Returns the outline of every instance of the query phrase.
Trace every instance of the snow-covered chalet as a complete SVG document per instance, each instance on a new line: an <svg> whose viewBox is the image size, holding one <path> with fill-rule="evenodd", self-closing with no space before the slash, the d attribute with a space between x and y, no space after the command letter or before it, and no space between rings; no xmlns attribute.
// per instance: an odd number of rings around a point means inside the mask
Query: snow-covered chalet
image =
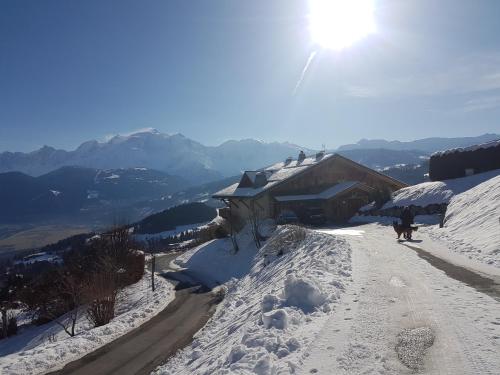
<svg viewBox="0 0 500 375"><path fill-rule="evenodd" d="M500 169L500 139L493 141L468 147L451 149L434 153L430 158L429 171L430 180L435 181L459 178L468 176L493 170Z"/></svg>
<svg viewBox="0 0 500 375"><path fill-rule="evenodd" d="M276 218L282 211L292 211L298 215L308 208L322 208L328 221L341 222L353 216L359 208L372 201L374 196L380 192L392 192L408 185L402 182L357 163L338 154L330 154L323 152L308 156L301 152L296 160L291 158L260 170L244 172L239 182L232 185L216 193L213 197L221 200L225 203L226 207L220 210L220 215L230 220L236 224L244 224L256 211L259 218Z"/></svg>

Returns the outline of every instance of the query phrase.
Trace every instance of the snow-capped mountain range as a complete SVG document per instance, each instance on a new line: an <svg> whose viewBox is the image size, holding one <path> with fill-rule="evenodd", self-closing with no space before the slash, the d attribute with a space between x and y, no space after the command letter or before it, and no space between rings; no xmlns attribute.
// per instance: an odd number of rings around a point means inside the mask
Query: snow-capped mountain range
<svg viewBox="0 0 500 375"><path fill-rule="evenodd" d="M39 176L65 166L78 166L97 169L133 168L142 167L165 172L171 175L177 175L196 185L240 174L242 170L258 169L289 157L296 157L301 149L310 154L316 152L287 142L282 143L274 142L269 143L251 139L227 141L218 146L207 146L179 134L168 135L155 129L147 129L135 133L115 136L104 142L93 140L82 143L76 150L66 151L47 146L29 153L13 152L0 152L0 172L18 171L33 176ZM408 142L363 139L356 144L341 146L335 151L353 160L377 169L383 169L394 165L409 164L419 165L433 152L454 147L464 147L500 138L499 134L486 134L478 137L450 138L429 138Z"/></svg>
<svg viewBox="0 0 500 375"><path fill-rule="evenodd" d="M251 139L235 141L228 141L216 147L205 146L180 134L170 135L158 132L155 128L127 135L118 135L105 142L99 142L95 140L84 142L74 151L59 150L49 146L45 146L40 149L29 153L13 152L6 152L0 153L0 172L19 171L34 176L38 176L64 166L79 166L102 169L143 167L163 171L173 175L178 175L187 179L194 183L201 183L240 173L243 168L247 169L258 168L290 156L296 156L302 147L288 143L267 143Z"/></svg>

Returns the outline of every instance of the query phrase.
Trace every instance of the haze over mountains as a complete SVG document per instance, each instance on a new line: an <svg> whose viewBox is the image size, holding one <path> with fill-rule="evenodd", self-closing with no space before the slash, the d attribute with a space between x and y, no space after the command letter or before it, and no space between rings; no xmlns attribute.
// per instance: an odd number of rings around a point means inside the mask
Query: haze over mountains
<svg viewBox="0 0 500 375"><path fill-rule="evenodd" d="M38 177L34 177L18 172L0 173L0 222L16 222L30 220L40 220L68 215L72 215L70 220L83 220L87 222L100 221L103 217L120 214L124 219L134 219L142 216L140 211L151 206L151 201L160 201L181 190L188 186L188 182L180 177L170 175L164 172L143 168L99 170L81 167L63 167ZM119 213L121 208L125 210L124 214ZM145 214L150 213L147 208ZM113 221L113 216L108 218Z"/></svg>
<svg viewBox="0 0 500 375"><path fill-rule="evenodd" d="M485 143L500 138L500 134L486 134L474 137L463 137L447 138L437 137L427 138L411 141L404 142L395 140L396 141L389 141L381 139L376 139L372 140L366 139L362 139L355 144L350 144L341 146L337 149L340 151L346 150L369 149L407 150L418 150L430 153L443 150L462 147L466 147L471 145Z"/></svg>
<svg viewBox="0 0 500 375"><path fill-rule="evenodd" d="M250 139L226 142L216 147L203 145L179 134L167 135L153 129L124 136L116 136L105 142L87 141L73 151L57 150L47 146L31 153L5 152L0 154L0 223L36 221L50 219L66 221L69 216L73 220L98 225L111 222L118 217L130 221L138 220L152 213L183 203L201 201L214 205L219 203L209 198L213 193L238 180L242 170L257 169L288 157L297 157L299 149L309 153L315 152L290 143L268 143ZM376 169L410 184L423 182L428 171L428 158L432 152L453 147L462 147L498 139L500 135L486 134L478 137L458 138L431 138L407 142L376 140L361 140L357 144L341 146L338 150L333 150L355 161Z"/></svg>
<svg viewBox="0 0 500 375"><path fill-rule="evenodd" d="M18 171L33 176L38 176L55 170L64 166L78 166L96 169L109 169L142 167L153 169L182 177L194 185L204 183L239 174L243 170L257 169L283 159L289 156L295 157L301 149L308 153L315 152L290 143L264 142L251 139L227 141L218 146L206 146L180 134L168 135L152 129L126 135L118 135L105 142L92 141L84 142L74 151L58 150L48 146L29 153L13 152L0 152L0 172ZM453 147L460 147L500 138L500 135L486 134L478 137L456 138L430 138L408 142L377 140L361 140L356 144L341 146L337 151L347 157L371 167L380 169L398 164L417 164L432 152Z"/></svg>
<svg viewBox="0 0 500 375"><path fill-rule="evenodd" d="M74 151L57 150L51 147L47 146L31 153L7 152L0 154L0 172L20 171L30 175L37 176L54 170L63 166L79 166L101 169L144 167L165 172L183 177L195 184L211 181L237 174L244 168L259 168L276 160L280 160L290 155L298 154L300 147L287 143L265 143L254 140L228 141L216 147L205 146L180 134L169 135L161 133L154 129L125 136L118 135L105 142L89 141L82 144Z"/></svg>

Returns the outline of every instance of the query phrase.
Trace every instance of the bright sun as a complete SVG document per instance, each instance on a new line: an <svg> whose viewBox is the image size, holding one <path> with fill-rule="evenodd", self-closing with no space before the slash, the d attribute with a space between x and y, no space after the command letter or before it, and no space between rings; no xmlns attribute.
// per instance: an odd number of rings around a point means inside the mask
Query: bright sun
<svg viewBox="0 0 500 375"><path fill-rule="evenodd" d="M351 45L376 30L374 18L374 7L373 0L310 0L310 30L313 41L326 49L341 50Z"/></svg>

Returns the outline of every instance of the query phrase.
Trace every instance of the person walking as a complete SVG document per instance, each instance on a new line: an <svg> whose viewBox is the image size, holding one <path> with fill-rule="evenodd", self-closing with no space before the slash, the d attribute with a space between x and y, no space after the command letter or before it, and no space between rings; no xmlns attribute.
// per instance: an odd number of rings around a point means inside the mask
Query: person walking
<svg viewBox="0 0 500 375"><path fill-rule="evenodd" d="M413 222L413 216L409 207L405 207L402 212L401 217L402 224L403 228L407 229L411 227L411 225Z"/></svg>

